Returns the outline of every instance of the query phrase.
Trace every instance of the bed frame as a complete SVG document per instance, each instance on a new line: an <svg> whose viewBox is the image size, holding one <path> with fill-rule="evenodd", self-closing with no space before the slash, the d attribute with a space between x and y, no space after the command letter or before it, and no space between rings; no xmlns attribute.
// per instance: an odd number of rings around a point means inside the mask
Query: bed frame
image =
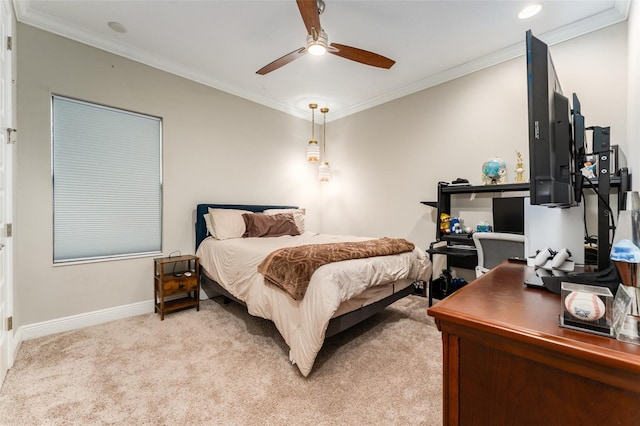
<svg viewBox="0 0 640 426"><path fill-rule="evenodd" d="M404 297L414 293L415 289L415 285L409 285L404 289L369 305L360 308L354 311L343 314L330 320L327 329L325 333L325 337L330 337L370 317L386 308L387 306ZM198 204L196 208L196 212L195 233L196 237L195 245L196 251L200 244L207 236L207 231L203 216L208 213L208 208L240 209L258 213L268 209L290 209L298 207L291 206L253 205L228 204ZM233 296L225 289L216 282L201 272L200 277L201 283L213 288L215 292L224 297L226 302L232 300L242 305L247 305Z"/></svg>

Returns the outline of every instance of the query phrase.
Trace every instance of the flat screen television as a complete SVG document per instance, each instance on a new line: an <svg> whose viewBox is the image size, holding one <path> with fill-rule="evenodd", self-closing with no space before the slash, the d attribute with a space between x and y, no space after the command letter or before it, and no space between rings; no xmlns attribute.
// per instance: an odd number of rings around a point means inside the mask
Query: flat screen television
<svg viewBox="0 0 640 426"><path fill-rule="evenodd" d="M545 43L533 36L529 29L526 34L527 80L529 132L530 185L531 204L553 207L569 207L578 205L580 198L580 192L576 187L582 182L576 182L576 173L580 168L574 132L571 120L572 116L568 99L563 94L548 47Z"/></svg>

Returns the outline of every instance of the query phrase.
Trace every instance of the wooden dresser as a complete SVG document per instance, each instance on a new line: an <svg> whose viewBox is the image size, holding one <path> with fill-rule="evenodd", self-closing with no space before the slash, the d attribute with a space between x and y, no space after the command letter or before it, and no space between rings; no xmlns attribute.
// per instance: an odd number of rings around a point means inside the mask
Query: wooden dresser
<svg viewBox="0 0 640 426"><path fill-rule="evenodd" d="M558 327L560 296L543 289L530 289L523 285L525 277L534 270L522 264L507 261L428 310L442 332L444 425L564 425L640 425L640 346L621 342L614 339Z"/></svg>

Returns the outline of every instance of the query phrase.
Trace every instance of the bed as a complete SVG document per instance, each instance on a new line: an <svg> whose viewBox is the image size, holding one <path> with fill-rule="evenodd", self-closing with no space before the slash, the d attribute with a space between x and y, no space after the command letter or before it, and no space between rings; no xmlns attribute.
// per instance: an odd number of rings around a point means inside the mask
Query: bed
<svg viewBox="0 0 640 426"><path fill-rule="evenodd" d="M198 204L196 208L196 254L200 259L202 289L210 297L221 296L246 306L250 314L273 321L290 349L289 358L305 377L311 372L315 359L325 339L370 317L392 303L414 292L416 281L427 281L431 273L431 265L425 252L415 247L399 254L352 259L326 264L317 268L310 277L303 297L298 299L272 284L258 269L263 267L266 260L277 251L295 247L308 247L331 243L364 244L371 241L372 237L343 236L313 233L304 229L304 211L293 206L220 204ZM301 234L246 238L238 237L238 229L214 239L209 233L221 233L219 228L214 232L211 218L230 217L237 223L237 214L248 211L247 217L261 217L271 214L282 216L295 215L295 225ZM225 232L233 227L225 225Z"/></svg>

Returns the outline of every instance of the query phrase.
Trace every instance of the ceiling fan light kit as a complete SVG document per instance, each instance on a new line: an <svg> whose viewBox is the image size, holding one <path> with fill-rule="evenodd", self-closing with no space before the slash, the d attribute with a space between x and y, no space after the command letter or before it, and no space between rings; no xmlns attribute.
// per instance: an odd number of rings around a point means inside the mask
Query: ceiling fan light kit
<svg viewBox="0 0 640 426"><path fill-rule="evenodd" d="M307 46L306 48L309 54L316 56L324 55L327 51L327 47L328 37L324 31L319 35L315 34L315 29L313 34L307 35Z"/></svg>
<svg viewBox="0 0 640 426"><path fill-rule="evenodd" d="M305 46L283 56L268 64L256 72L257 74L264 75L276 70L302 56L308 52L313 55L323 55L327 52L343 58L367 65L380 68L389 69L395 64L395 61L379 54L349 46L335 43L329 44L327 35L320 25L320 15L325 8L324 1L320 0L296 0L302 18L307 30L307 42Z"/></svg>

